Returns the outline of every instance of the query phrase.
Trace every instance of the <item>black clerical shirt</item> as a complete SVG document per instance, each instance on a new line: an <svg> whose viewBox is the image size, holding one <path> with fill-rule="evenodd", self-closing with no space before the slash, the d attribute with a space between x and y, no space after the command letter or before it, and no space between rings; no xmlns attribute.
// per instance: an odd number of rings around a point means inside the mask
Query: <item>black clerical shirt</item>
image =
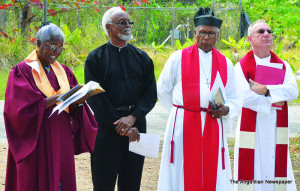
<svg viewBox="0 0 300 191"><path fill-rule="evenodd" d="M85 64L85 81L86 83L92 80L97 82L104 88L105 93L90 97L88 102L95 114L98 124L111 126L111 123L120 118L115 108L122 106L126 106L135 105L134 109L129 114L134 116L138 119L145 118L146 114L153 108L157 100L156 82L155 82L153 62L147 53L129 44L121 48L115 46L108 42L90 53L87 58Z"/></svg>

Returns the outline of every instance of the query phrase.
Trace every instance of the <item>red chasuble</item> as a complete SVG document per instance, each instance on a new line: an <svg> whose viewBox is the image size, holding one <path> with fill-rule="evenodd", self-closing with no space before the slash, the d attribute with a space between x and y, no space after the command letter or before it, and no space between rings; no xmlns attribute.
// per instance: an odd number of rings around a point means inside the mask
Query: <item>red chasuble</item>
<svg viewBox="0 0 300 191"><path fill-rule="evenodd" d="M184 115L183 128L183 142L184 164L184 182L185 191L212 191L216 189L219 143L219 128L217 119L211 117L210 113L207 113L204 127L204 134L202 135L200 104L200 97L201 93L200 86L200 71L199 54L197 44L182 50L182 62L181 67ZM225 88L227 81L227 66L226 57L213 48L212 53L212 58L211 89L216 77L217 71L219 72Z"/></svg>
<svg viewBox="0 0 300 191"><path fill-rule="evenodd" d="M288 125L288 112L287 103L286 101L281 110L277 110L277 139L276 144L275 167L275 178L282 178L287 177L287 163L288 141L288 135L287 131ZM254 180L254 155L255 151L252 145L244 145L239 147L238 172L238 180ZM255 143L255 137L256 136L247 136L256 131L256 120L257 112L247 108L243 108L242 110L240 132L241 130L240 141L248 137L242 137L245 136L252 137L253 141L249 141ZM253 51L251 49L240 62L245 78L249 83L249 79L255 79L256 69L256 64ZM279 63L283 64L283 69L286 69L284 62L280 59L272 52L270 50L271 56L270 63ZM282 142L278 142L278 137L280 136L285 140L283 145ZM280 83L282 85L284 77Z"/></svg>

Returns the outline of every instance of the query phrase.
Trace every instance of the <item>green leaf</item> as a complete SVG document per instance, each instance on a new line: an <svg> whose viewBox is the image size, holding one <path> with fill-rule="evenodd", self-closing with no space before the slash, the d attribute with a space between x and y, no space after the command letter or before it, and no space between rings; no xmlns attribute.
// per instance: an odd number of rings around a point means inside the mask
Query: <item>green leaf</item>
<svg viewBox="0 0 300 191"><path fill-rule="evenodd" d="M152 42L152 47L155 48L155 41Z"/></svg>
<svg viewBox="0 0 300 191"><path fill-rule="evenodd" d="M63 31L65 36L67 37L71 35L71 34L70 30L69 30L67 25L65 23L63 26L63 30L61 31Z"/></svg>
<svg viewBox="0 0 300 191"><path fill-rule="evenodd" d="M277 54L281 54L280 53L283 47L283 43L281 42L280 42L277 48L275 53Z"/></svg>
<svg viewBox="0 0 300 191"><path fill-rule="evenodd" d="M232 43L223 39L222 38L222 42L227 45L231 47L233 47Z"/></svg>
<svg viewBox="0 0 300 191"><path fill-rule="evenodd" d="M162 53L164 53L166 52L161 49L158 49L156 50Z"/></svg>
<svg viewBox="0 0 300 191"><path fill-rule="evenodd" d="M292 64L290 63L289 63L293 72L296 72L296 70Z"/></svg>
<svg viewBox="0 0 300 191"><path fill-rule="evenodd" d="M236 44L236 39L235 41L232 37L231 39L231 36L228 37L229 42Z"/></svg>
<svg viewBox="0 0 300 191"><path fill-rule="evenodd" d="M232 57L230 52L227 48L226 50L223 51L222 49L222 52L223 54L232 61L233 65L235 65L235 63L233 57Z"/></svg>
<svg viewBox="0 0 300 191"><path fill-rule="evenodd" d="M155 23L156 22L151 19L151 22L155 30L159 30L159 26Z"/></svg>
<svg viewBox="0 0 300 191"><path fill-rule="evenodd" d="M175 44L177 49L180 50L182 49L182 46L179 40L178 41L177 39Z"/></svg>
<svg viewBox="0 0 300 191"><path fill-rule="evenodd" d="M244 45L244 43L245 37L244 37L240 39L236 45L238 49L242 48Z"/></svg>
<svg viewBox="0 0 300 191"><path fill-rule="evenodd" d="M182 45L182 49L186 48L190 45L188 41L187 41Z"/></svg>
<svg viewBox="0 0 300 191"><path fill-rule="evenodd" d="M165 44L162 44L158 46L155 48L159 49L163 48Z"/></svg>

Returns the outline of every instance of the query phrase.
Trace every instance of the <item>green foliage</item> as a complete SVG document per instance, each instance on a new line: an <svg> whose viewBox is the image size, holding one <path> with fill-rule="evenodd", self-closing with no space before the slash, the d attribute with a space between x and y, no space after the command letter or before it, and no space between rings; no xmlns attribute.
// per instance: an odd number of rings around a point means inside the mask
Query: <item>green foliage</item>
<svg viewBox="0 0 300 191"><path fill-rule="evenodd" d="M17 34L15 38L13 38L9 39L0 37L0 47L1 45L0 52L0 56L1 54L0 61L0 69L9 69L13 66L24 60L29 53L33 51L36 47L35 46L30 44L27 40L25 40L23 36L19 35L18 37Z"/></svg>
<svg viewBox="0 0 300 191"><path fill-rule="evenodd" d="M81 30L78 28L76 28L73 32L69 32L71 31L69 30L67 25L65 24L64 23L62 30L66 36L66 39L65 40L68 44L73 45L77 44L81 42Z"/></svg>
<svg viewBox="0 0 300 191"><path fill-rule="evenodd" d="M188 47L193 45L194 44L196 43L194 42L189 38L186 38L186 42L182 45L180 41L178 40L176 40L175 46L176 44L176 49L180 50Z"/></svg>
<svg viewBox="0 0 300 191"><path fill-rule="evenodd" d="M281 42L280 41L279 45L278 45L275 53L278 55L279 55L282 50L283 46L283 43Z"/></svg>
<svg viewBox="0 0 300 191"><path fill-rule="evenodd" d="M76 77L79 84L85 84L84 77L84 67L79 66L75 68L74 67L73 72Z"/></svg>
<svg viewBox="0 0 300 191"><path fill-rule="evenodd" d="M7 69L1 69L0 67L0 83L1 81L0 86L0 100L3 100L5 97L5 92L8 78L9 72L9 70Z"/></svg>
<svg viewBox="0 0 300 191"><path fill-rule="evenodd" d="M247 41L245 41L245 37L241 38L237 43L230 35L228 38L228 41L224 39L222 39L222 42L229 46L231 49L232 47L235 52L239 51L238 50L244 49L249 46L250 46L250 43Z"/></svg>
<svg viewBox="0 0 300 191"><path fill-rule="evenodd" d="M230 59L233 63L234 65L241 59L243 55L242 52L243 52L247 49L246 48L250 46L250 43L247 41L245 41L245 37L241 38L238 42L229 36L228 39L228 41L224 39L222 39L222 42L228 46L227 49L226 49L222 51L224 55Z"/></svg>
<svg viewBox="0 0 300 191"><path fill-rule="evenodd" d="M162 44L158 46L156 46L154 40L152 43L152 47L156 53L156 51L158 51L162 53L164 53L166 52L161 49L164 47L164 44Z"/></svg>
<svg viewBox="0 0 300 191"><path fill-rule="evenodd" d="M292 0L279 1L277 0L262 1L256 0L243 0L243 6L249 15L252 21L259 19L265 19L273 30L275 35L285 37L289 42L289 44L293 44L293 43L298 41L300 36L300 27L299 23L300 11L300 7L299 2Z"/></svg>
<svg viewBox="0 0 300 191"><path fill-rule="evenodd" d="M233 60L232 54L229 49L224 49L226 50L222 50L222 53L228 58L232 61L232 62L234 66L237 61L234 59Z"/></svg>

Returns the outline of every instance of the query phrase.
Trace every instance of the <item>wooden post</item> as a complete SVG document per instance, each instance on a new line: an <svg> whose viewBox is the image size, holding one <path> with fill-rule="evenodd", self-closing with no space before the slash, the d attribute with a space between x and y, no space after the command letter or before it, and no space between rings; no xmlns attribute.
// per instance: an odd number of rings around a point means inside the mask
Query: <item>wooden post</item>
<svg viewBox="0 0 300 191"><path fill-rule="evenodd" d="M47 0L43 0L43 22L46 22L47 20Z"/></svg>

